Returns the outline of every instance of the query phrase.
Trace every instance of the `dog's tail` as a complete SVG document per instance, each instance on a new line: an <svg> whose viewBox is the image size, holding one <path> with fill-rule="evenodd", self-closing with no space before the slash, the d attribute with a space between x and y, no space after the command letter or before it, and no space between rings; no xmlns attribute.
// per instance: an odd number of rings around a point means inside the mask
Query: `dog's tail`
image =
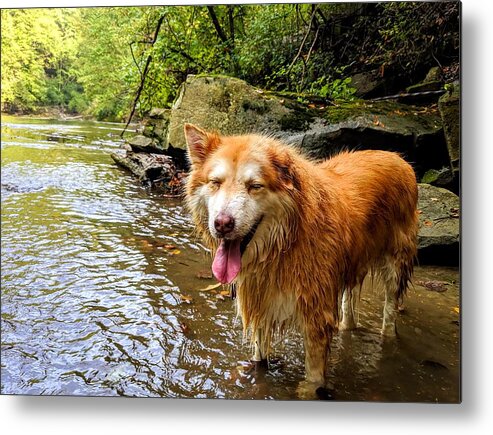
<svg viewBox="0 0 493 435"><path fill-rule="evenodd" d="M396 259L396 275L397 281L396 298L399 303L402 303L404 296L405 296L413 275L414 265L417 259L417 251L416 238L414 234L408 235L408 241L403 249L399 253Z"/></svg>
<svg viewBox="0 0 493 435"><path fill-rule="evenodd" d="M396 298L399 303L402 303L403 299L405 296L410 283L411 283L411 279L413 274L414 264L414 257L400 265L399 270L397 276L397 281Z"/></svg>

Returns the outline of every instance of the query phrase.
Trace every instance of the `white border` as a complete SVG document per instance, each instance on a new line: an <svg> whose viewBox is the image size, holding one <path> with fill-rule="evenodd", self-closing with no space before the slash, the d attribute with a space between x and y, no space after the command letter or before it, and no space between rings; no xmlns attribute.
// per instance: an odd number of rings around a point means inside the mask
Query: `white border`
<svg viewBox="0 0 493 435"><path fill-rule="evenodd" d="M3 429L15 434L117 433L148 434L202 434L206 433L235 435L241 433L254 435L268 433L275 435L287 433L353 434L458 434L487 433L493 426L493 407L492 362L493 278L490 264L493 209L489 207L493 198L491 180L493 172L493 113L491 45L493 41L492 2L483 0L464 0L462 4L463 12L463 49L462 66L463 76L462 209L463 373L463 404L457 405L351 403L283 402L101 398L28 397L0 396L0 424ZM104 1L44 1L0 0L0 7L43 7L189 4L201 2L108 0ZM204 3L234 3L238 2L212 0Z"/></svg>

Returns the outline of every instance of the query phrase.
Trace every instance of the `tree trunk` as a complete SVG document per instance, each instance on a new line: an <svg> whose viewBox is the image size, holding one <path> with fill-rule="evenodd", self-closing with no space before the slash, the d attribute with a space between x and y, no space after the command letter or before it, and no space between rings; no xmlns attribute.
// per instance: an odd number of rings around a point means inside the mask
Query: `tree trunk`
<svg viewBox="0 0 493 435"><path fill-rule="evenodd" d="M224 31L221 26L218 19L213 6L207 6L208 11L216 31L220 39L226 44L228 44L229 39Z"/></svg>

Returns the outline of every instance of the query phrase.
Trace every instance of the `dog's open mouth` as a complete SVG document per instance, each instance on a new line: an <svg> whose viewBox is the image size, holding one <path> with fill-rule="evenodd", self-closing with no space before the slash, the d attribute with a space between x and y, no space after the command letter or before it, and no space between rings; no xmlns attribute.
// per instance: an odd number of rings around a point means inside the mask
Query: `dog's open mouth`
<svg viewBox="0 0 493 435"><path fill-rule="evenodd" d="M262 216L252 227L248 233L242 238L231 240L222 239L220 244L217 250L213 261L212 268L213 273L217 280L223 284L231 283L237 276L241 269L241 257L247 246L252 239L262 219Z"/></svg>

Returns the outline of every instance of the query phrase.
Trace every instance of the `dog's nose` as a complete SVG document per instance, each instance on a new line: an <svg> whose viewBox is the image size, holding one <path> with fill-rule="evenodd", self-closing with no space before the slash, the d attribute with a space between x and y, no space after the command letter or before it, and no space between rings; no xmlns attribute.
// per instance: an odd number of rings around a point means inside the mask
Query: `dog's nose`
<svg viewBox="0 0 493 435"><path fill-rule="evenodd" d="M214 225L216 230L219 234L219 235L223 236L233 231L235 222L233 217L223 212L219 213L214 222Z"/></svg>

